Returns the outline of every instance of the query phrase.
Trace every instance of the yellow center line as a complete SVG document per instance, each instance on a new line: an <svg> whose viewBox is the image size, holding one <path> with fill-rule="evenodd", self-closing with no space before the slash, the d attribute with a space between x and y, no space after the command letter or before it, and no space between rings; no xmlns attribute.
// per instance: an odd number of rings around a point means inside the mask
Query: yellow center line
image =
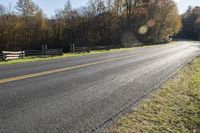
<svg viewBox="0 0 200 133"><path fill-rule="evenodd" d="M37 77L46 75L51 74L67 71L77 69L86 67L100 64L111 62L123 59L129 58L134 56L141 55L141 53L136 53L136 54L120 57L106 60L95 62L84 64L74 66L63 68L51 70L46 71L42 72L35 73L31 74L23 75L9 78L1 79L0 80L0 84L16 81L25 79ZM147 52L142 54L152 53L150 52L155 51L158 49L161 49L159 48L155 48L157 49L146 51L144 52Z"/></svg>

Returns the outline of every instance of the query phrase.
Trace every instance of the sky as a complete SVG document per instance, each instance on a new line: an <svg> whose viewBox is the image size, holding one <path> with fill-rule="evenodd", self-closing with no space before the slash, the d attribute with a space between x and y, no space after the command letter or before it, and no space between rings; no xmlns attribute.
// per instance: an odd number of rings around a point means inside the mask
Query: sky
<svg viewBox="0 0 200 133"><path fill-rule="evenodd" d="M188 6L194 6L192 7L196 6L200 6L200 0L175 0L177 3L179 11L180 14L184 13L188 8Z"/></svg>
<svg viewBox="0 0 200 133"><path fill-rule="evenodd" d="M44 13L49 17L53 16L55 14L55 10L58 9L62 9L67 0L33 0L39 7L43 9ZM179 12L181 14L185 12L187 10L188 6L200 6L200 0L174 0L176 1L178 6ZM79 8L77 7L85 6L87 4L88 0L71 0L71 3L74 8ZM9 3L11 4L14 9L15 4L16 6L16 0L0 0L1 1L0 4L2 4L7 7L8 7Z"/></svg>

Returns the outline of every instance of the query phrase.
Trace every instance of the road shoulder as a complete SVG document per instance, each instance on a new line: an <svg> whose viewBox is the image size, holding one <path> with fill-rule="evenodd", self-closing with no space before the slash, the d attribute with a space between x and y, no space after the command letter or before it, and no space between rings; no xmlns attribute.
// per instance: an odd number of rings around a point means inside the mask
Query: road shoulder
<svg viewBox="0 0 200 133"><path fill-rule="evenodd" d="M143 132L182 132L189 133L193 132L195 133L200 132L200 73L200 57L197 57L195 60L180 71L172 78L165 83L160 89L151 94L150 98L145 100L136 108L134 112L127 114L118 120L110 127L103 132L109 133L111 132L114 133L119 133L138 132L136 133Z"/></svg>

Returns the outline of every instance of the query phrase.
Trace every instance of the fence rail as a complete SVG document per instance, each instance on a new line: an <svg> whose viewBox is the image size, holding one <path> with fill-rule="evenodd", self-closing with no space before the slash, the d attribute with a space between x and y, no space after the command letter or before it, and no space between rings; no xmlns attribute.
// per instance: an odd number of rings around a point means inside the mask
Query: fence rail
<svg viewBox="0 0 200 133"><path fill-rule="evenodd" d="M2 54L0 54L0 58L3 60L7 60L18 59L25 57L25 51L2 51Z"/></svg>
<svg viewBox="0 0 200 133"><path fill-rule="evenodd" d="M90 50L88 47L75 47L74 50L75 53L88 52L89 54Z"/></svg>
<svg viewBox="0 0 200 133"><path fill-rule="evenodd" d="M72 45L71 46L71 51L70 49L71 53L77 53L86 52L90 52L90 50L104 50L117 49L122 47L119 45L115 45L105 46L101 46L89 47L85 47L75 46L74 44Z"/></svg>
<svg viewBox="0 0 200 133"><path fill-rule="evenodd" d="M49 50L45 51L45 54L48 55L63 55L63 50L61 49L47 49Z"/></svg>
<svg viewBox="0 0 200 133"><path fill-rule="evenodd" d="M9 60L18 59L22 58L26 56L38 56L47 55L54 56L59 55L63 55L63 50L61 49L49 49L44 51L42 50L34 50L18 51L4 51L0 52L0 60Z"/></svg>
<svg viewBox="0 0 200 133"><path fill-rule="evenodd" d="M0 53L0 60L3 60L4 56L4 54L2 53Z"/></svg>
<svg viewBox="0 0 200 133"><path fill-rule="evenodd" d="M0 60L9 60L22 58L26 56L37 56L48 55L52 56L59 55L63 55L63 50L61 49L47 49L47 45L44 49L43 47L42 50L34 50L18 51L2 51L2 53L0 53ZM92 48L88 47L78 47L73 44L71 47L71 52L73 53L90 52L90 50L107 50L114 49L122 47L117 45L103 46L97 46Z"/></svg>
<svg viewBox="0 0 200 133"><path fill-rule="evenodd" d="M25 53L26 56L33 56L48 55L53 55L51 56L56 55L63 55L63 50L61 49L49 49L45 51L41 50L26 50Z"/></svg>
<svg viewBox="0 0 200 133"><path fill-rule="evenodd" d="M119 45L111 45L109 46L97 46L93 49L100 50L104 50L117 49L122 47Z"/></svg>

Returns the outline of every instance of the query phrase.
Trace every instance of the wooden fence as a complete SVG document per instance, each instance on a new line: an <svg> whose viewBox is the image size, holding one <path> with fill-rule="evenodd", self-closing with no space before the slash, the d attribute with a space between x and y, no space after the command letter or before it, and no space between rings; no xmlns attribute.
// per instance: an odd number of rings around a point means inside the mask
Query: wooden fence
<svg viewBox="0 0 200 133"><path fill-rule="evenodd" d="M2 51L1 55L0 53L0 58L3 60L9 60L23 58L25 55L25 51L14 51L16 52L10 51Z"/></svg>
<svg viewBox="0 0 200 133"><path fill-rule="evenodd" d="M88 47L75 47L74 50L75 53L88 52L89 54L90 50Z"/></svg>
<svg viewBox="0 0 200 133"><path fill-rule="evenodd" d="M72 44L70 49L71 53L77 53L86 52L90 52L90 50L104 50L117 49L122 47L120 45L116 45L104 46L97 46L93 47L89 48L91 47L87 47L81 46L83 47L77 46L76 46L73 44Z"/></svg>
<svg viewBox="0 0 200 133"><path fill-rule="evenodd" d="M25 52L25 56L33 56L48 55L53 55L51 56L58 55L63 55L63 50L61 49L49 49L44 51L42 50L26 50Z"/></svg>
<svg viewBox="0 0 200 133"><path fill-rule="evenodd" d="M48 55L52 56L59 55L63 55L63 50L61 49L47 49L47 45L46 47L42 48L42 50L34 50L18 51L15 52L11 51L2 51L2 53L0 53L0 60L9 60L22 58L26 56L37 56ZM109 46L97 46L92 48L88 47L78 47L73 44L71 47L71 52L73 53L90 52L90 50L108 50L113 49L120 48L120 46L113 45Z"/></svg>
<svg viewBox="0 0 200 133"><path fill-rule="evenodd" d="M71 44L70 48L70 52L73 53L79 53L84 52L82 53L87 52L89 53L90 52L90 48L85 46L75 46L75 44Z"/></svg>
<svg viewBox="0 0 200 133"><path fill-rule="evenodd" d="M63 50L61 49L49 49L45 51L39 50L34 50L18 51L2 51L2 53L0 53L0 60L9 60L18 59L22 58L26 56L38 56L47 55L54 56L59 55L63 55Z"/></svg>
<svg viewBox="0 0 200 133"><path fill-rule="evenodd" d="M63 55L63 50L61 49L49 49L45 51L45 54L48 55Z"/></svg>
<svg viewBox="0 0 200 133"><path fill-rule="evenodd" d="M94 50L104 50L117 49L121 48L121 46L119 45L111 45L109 46L96 46L91 49Z"/></svg>
<svg viewBox="0 0 200 133"><path fill-rule="evenodd" d="M2 53L0 53L0 60L3 60L4 56L4 54Z"/></svg>

